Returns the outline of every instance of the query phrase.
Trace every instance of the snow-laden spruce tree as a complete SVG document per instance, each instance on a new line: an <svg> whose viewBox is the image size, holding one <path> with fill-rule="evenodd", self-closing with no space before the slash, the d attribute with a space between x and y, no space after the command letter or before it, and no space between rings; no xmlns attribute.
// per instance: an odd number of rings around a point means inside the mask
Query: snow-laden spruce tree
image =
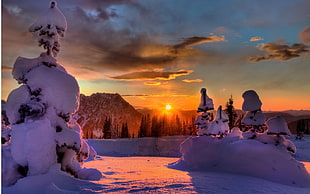
<svg viewBox="0 0 310 194"><path fill-rule="evenodd" d="M85 140L81 139L81 131L80 127L72 117L79 107L79 87L75 78L66 72L65 68L58 63L55 58L60 50L60 46L59 37L63 37L67 28L67 22L65 17L57 7L56 2L51 2L50 6L28 30L34 33L38 39L39 46L43 46L46 52L41 53L39 57L31 59L18 57L13 68L13 76L21 86L11 92L8 97L6 105L6 113L11 127L10 140L2 146L2 184L6 186L14 184L19 178L27 176L42 174L46 173L52 166L60 164L60 168L65 171L76 177L84 179L101 179L101 173L95 169L88 169L82 168L82 161L95 154L93 149L89 146Z"/></svg>
<svg viewBox="0 0 310 194"><path fill-rule="evenodd" d="M216 116L214 120L213 121L213 117L212 113L208 112L209 111L214 109L214 106L213 101L206 93L207 90L203 87L200 92L201 94L200 104L199 104L197 112L202 112L202 114L197 117L194 124L198 126L199 131L198 129L197 135L202 136L204 135L217 137L221 137L229 131L229 126L228 124L229 120L227 114L223 111L222 110L222 106L219 106L216 112Z"/></svg>
<svg viewBox="0 0 310 194"><path fill-rule="evenodd" d="M209 129L207 130L207 134L210 135L220 137L222 137L229 132L229 119L226 113L222 110L222 106L219 106L217 110L215 119L209 124Z"/></svg>
<svg viewBox="0 0 310 194"><path fill-rule="evenodd" d="M199 132L198 130L197 135L208 135L207 131L208 131L209 126L210 122L212 119L212 114L209 112L207 112L214 109L213 99L212 101L211 97L210 99L206 93L206 88L201 88L201 92L200 90L201 96L200 103L198 107L197 112L202 112L201 115L198 116L194 124L198 126Z"/></svg>

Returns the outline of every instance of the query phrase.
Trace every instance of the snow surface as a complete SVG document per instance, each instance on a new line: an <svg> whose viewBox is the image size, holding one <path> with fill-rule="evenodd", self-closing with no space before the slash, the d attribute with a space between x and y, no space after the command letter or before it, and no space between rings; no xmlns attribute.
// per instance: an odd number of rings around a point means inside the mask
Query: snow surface
<svg viewBox="0 0 310 194"><path fill-rule="evenodd" d="M192 137L188 139L181 144L181 148L182 158L176 163L169 165L173 168L182 170L216 172L225 172L246 175L260 178L289 185L306 186L310 187L310 177L303 165L295 160L288 152L282 150L271 144L264 144L256 140L236 139L233 137L227 137L220 139L207 136L203 136L199 137Z"/></svg>
<svg viewBox="0 0 310 194"><path fill-rule="evenodd" d="M178 158L172 157L167 154L166 157L114 157L120 154L115 152L115 156L110 152L112 156L98 156L93 160L88 161L83 165L88 168L96 168L100 170L104 176L100 181L95 181L89 182L74 178L66 173L59 170L59 164L52 166L48 173L40 175L27 177L19 180L14 186L8 187L2 187L2 193L6 194L15 193L152 193L225 193L229 194L234 193L257 193L306 194L310 192L310 187L298 187L291 185L282 184L250 176L241 175L236 173L200 171L184 171L168 168L168 164L178 161ZM98 153L108 152L108 148L113 148L113 146L108 146L109 143L116 145L119 140L121 145L125 145L122 154L129 156L133 153L128 147L132 146L136 148L136 144L148 143L144 151L144 155L150 155L154 153L155 139L157 139L157 146L162 147L166 144L170 145L169 149L174 150L179 147L177 143L189 137L164 137L162 138L119 139L112 140L88 140L88 143L96 148ZM296 158L304 163L310 174L310 136L306 135L304 140L296 141L292 138L297 147ZM168 139L174 143L167 143ZM101 144L98 141L107 142ZM102 147L99 145L104 145L109 147ZM171 153L173 157L176 153ZM171 148L174 144L175 149Z"/></svg>

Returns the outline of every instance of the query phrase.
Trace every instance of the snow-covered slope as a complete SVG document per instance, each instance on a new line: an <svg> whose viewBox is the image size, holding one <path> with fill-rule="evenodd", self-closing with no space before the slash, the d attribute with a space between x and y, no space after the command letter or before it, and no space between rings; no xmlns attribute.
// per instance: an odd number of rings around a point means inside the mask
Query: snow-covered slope
<svg viewBox="0 0 310 194"><path fill-rule="evenodd" d="M140 127L142 115L138 112L126 101L118 94L104 93L97 93L90 96L86 96L82 94L80 97L80 107L77 113L79 117L78 122L80 124L86 138L102 138L103 136L104 125L107 119L107 118L111 118L112 124L112 138L117 138L120 134L122 125L127 123L128 127L129 136L132 137L132 136L137 137L139 128Z"/></svg>

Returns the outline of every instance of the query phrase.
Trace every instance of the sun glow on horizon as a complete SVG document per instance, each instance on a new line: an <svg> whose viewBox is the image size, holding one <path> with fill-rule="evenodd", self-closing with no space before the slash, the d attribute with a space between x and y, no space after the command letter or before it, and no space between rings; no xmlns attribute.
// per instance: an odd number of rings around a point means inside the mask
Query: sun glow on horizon
<svg viewBox="0 0 310 194"><path fill-rule="evenodd" d="M170 109L171 111L172 107L170 104L166 104L165 109L169 111Z"/></svg>

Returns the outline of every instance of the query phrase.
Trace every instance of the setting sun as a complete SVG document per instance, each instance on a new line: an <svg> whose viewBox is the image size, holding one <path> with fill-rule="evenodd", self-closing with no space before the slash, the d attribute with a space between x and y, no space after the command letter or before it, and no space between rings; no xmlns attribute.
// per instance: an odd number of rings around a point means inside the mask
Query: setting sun
<svg viewBox="0 0 310 194"><path fill-rule="evenodd" d="M170 104L166 104L165 109L167 110L171 110L172 106Z"/></svg>

